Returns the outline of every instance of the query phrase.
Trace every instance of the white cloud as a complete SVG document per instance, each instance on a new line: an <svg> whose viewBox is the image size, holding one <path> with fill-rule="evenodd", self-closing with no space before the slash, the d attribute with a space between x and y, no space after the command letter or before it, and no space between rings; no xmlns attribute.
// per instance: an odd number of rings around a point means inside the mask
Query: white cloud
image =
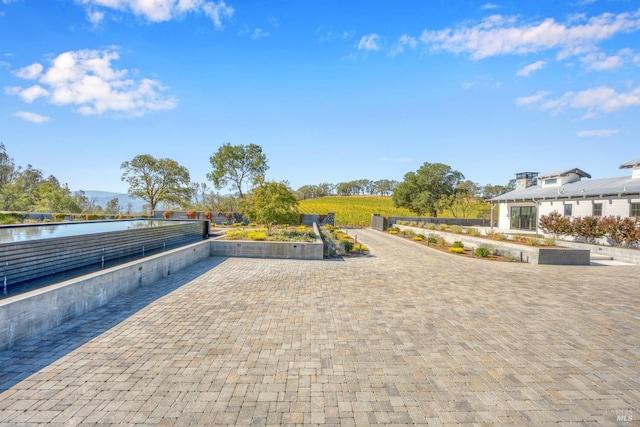
<svg viewBox="0 0 640 427"><path fill-rule="evenodd" d="M378 44L379 35L375 34L364 35L360 40L357 46L358 50L371 51L378 51L380 48Z"/></svg>
<svg viewBox="0 0 640 427"><path fill-rule="evenodd" d="M251 38L254 39L258 39L268 37L270 36L270 33L265 31L260 28L256 28L251 35Z"/></svg>
<svg viewBox="0 0 640 427"><path fill-rule="evenodd" d="M606 13L589 19L585 21L560 23L550 17L539 23L518 25L518 18L495 15L486 18L474 26L462 26L435 31L425 30L420 37L421 41L435 51L447 51L455 53L469 53L475 60L499 55L516 54L524 54L549 50L558 50L559 59L592 51L599 42L610 38L619 33L629 33L640 29L640 10L633 13L610 14Z"/></svg>
<svg viewBox="0 0 640 427"><path fill-rule="evenodd" d="M592 118L596 116L596 112L607 113L611 113L622 109L640 106L640 87L632 88L627 93L619 93L615 89L604 86L593 88L578 92L569 91L561 95L560 97L543 102L547 96L549 92L541 92L533 96L518 98L515 103L520 106L532 104L540 103L540 109L550 111L555 115L568 108L579 110L587 110L582 119Z"/></svg>
<svg viewBox="0 0 640 427"><path fill-rule="evenodd" d="M214 24L217 28L221 28L223 19L230 19L233 15L234 11L233 7L229 6L223 1L219 1L218 3L211 2L207 2L202 5L202 9L206 16L213 20Z"/></svg>
<svg viewBox="0 0 640 427"><path fill-rule="evenodd" d="M226 4L224 0L215 1L195 0L77 0L75 1L87 7L87 17L94 25L100 22L104 19L104 15L100 9L108 9L123 12L128 12L152 22L161 22L168 21L188 13L202 13L211 19L216 27L220 28L223 24L223 20L231 18L234 12L234 8Z"/></svg>
<svg viewBox="0 0 640 427"><path fill-rule="evenodd" d="M5 88L5 92L8 94L15 95L19 96L23 101L27 103L31 103L39 98L48 96L50 94L46 89L39 85L35 85L22 89L24 88L19 87L15 87Z"/></svg>
<svg viewBox="0 0 640 427"><path fill-rule="evenodd" d="M19 96L24 102L32 102L39 98L45 98L50 104L75 106L78 113L85 115L102 114L108 112L115 112L122 115L141 116L150 111L173 109L178 104L175 98L162 94L166 89L159 81L146 78L136 81L128 77L128 70L117 70L111 67L111 62L120 58L116 51L79 50L62 53L53 60L50 68L38 77L38 84L24 88L16 87L5 88L6 93ZM32 65L23 69L30 69Z"/></svg>
<svg viewBox="0 0 640 427"><path fill-rule="evenodd" d="M415 49L418 42L415 38L405 34L400 37L399 40L389 53L390 56L395 56L403 52L405 47L409 47Z"/></svg>
<svg viewBox="0 0 640 427"><path fill-rule="evenodd" d="M491 10L496 9L499 7L495 4L491 3L486 3L480 8L483 10Z"/></svg>
<svg viewBox="0 0 640 427"><path fill-rule="evenodd" d="M30 122L38 124L44 123L50 120L50 118L49 117L30 112L20 111L15 113L15 116L23 119Z"/></svg>
<svg viewBox="0 0 640 427"><path fill-rule="evenodd" d="M546 61L539 60L534 63L528 65L517 71L516 75L519 76L524 77L528 77L531 73L540 69L545 65L546 65Z"/></svg>
<svg viewBox="0 0 640 427"><path fill-rule="evenodd" d="M522 106L537 103L544 99L549 93L550 92L545 91L541 91L533 95L524 97L520 97L516 99L516 105Z"/></svg>
<svg viewBox="0 0 640 427"><path fill-rule="evenodd" d="M619 133L620 131L616 129L601 129L599 130L587 130L581 131L577 133L577 136L582 137L606 137L614 135Z"/></svg>
<svg viewBox="0 0 640 427"><path fill-rule="evenodd" d="M29 66L21 68L13 72L14 75L20 78L25 79L36 79L41 73L43 69L42 65L38 63L35 63Z"/></svg>
<svg viewBox="0 0 640 427"><path fill-rule="evenodd" d="M348 40L352 39L355 35L355 31L351 30L348 31L336 32L321 25L316 31L318 35L318 41L322 43L337 40Z"/></svg>
<svg viewBox="0 0 640 427"><path fill-rule="evenodd" d="M598 110L607 113L613 112L625 108L636 106L640 106L640 87L634 89L626 93L617 93L614 89L603 86L596 88L590 89L576 93L573 97L571 104L573 108L579 109Z"/></svg>
<svg viewBox="0 0 640 427"><path fill-rule="evenodd" d="M93 10L88 8L87 11L87 18L94 26L98 26L103 21L105 16L104 13L105 12Z"/></svg>

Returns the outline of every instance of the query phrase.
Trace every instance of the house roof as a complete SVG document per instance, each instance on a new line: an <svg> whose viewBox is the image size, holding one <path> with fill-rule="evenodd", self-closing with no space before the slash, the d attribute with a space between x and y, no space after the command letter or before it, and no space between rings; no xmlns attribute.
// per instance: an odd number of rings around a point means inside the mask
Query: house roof
<svg viewBox="0 0 640 427"><path fill-rule="evenodd" d="M630 161L625 163L619 166L620 169L632 168L638 166L640 166L640 158Z"/></svg>
<svg viewBox="0 0 640 427"><path fill-rule="evenodd" d="M537 177L540 179L544 179L553 177L564 176L569 174L574 173L578 175L582 178L582 177L591 178L591 175L584 171L580 169L576 168L571 169L554 171L545 173Z"/></svg>
<svg viewBox="0 0 640 427"><path fill-rule="evenodd" d="M524 189L516 190L498 196L489 200L493 202L516 201L527 201L545 199L556 199L616 196L640 194L640 179L634 179L630 177L625 177L594 179L586 181L578 181L555 187L532 186ZM557 175L546 175L549 176L559 176Z"/></svg>

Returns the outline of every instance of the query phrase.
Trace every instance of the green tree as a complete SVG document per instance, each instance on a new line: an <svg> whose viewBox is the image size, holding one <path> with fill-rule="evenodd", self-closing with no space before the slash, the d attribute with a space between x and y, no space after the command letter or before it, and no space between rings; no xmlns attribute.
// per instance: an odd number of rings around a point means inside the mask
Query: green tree
<svg viewBox="0 0 640 427"><path fill-rule="evenodd" d="M210 162L214 170L206 175L212 181L215 188L218 189L229 187L237 191L240 199L244 198L243 186L249 183L254 184L264 180L265 174L268 168L266 156L262 152L262 148L258 145L254 144L244 145L233 145L226 143L221 146L216 153L210 157Z"/></svg>
<svg viewBox="0 0 640 427"><path fill-rule="evenodd" d="M443 209L447 209L454 218L472 218L474 213L482 215L489 207L488 203L478 198L482 188L476 183L469 180L464 181L460 181L456 187L453 195L447 195L443 196L439 204Z"/></svg>
<svg viewBox="0 0 640 427"><path fill-rule="evenodd" d="M264 225L267 229L268 233L271 233L272 226L275 222L280 224L289 223L295 223L298 219L298 202L296 196L286 183L278 182L264 182L255 187L250 196L244 200L242 208L244 213L253 221Z"/></svg>
<svg viewBox="0 0 640 427"><path fill-rule="evenodd" d="M450 166L440 163L430 163L426 162L415 172L410 172L405 174L403 182L399 183L394 190L392 198L396 207L403 207L408 209L418 215L429 214L433 217L437 217L438 209L444 208L452 199L447 199L448 196L453 196L458 185L464 178L463 174L456 170L452 170Z"/></svg>
<svg viewBox="0 0 640 427"><path fill-rule="evenodd" d="M122 207L119 204L119 199L117 198L112 198L107 202L105 207L104 210L105 214L113 215L117 215L118 214L122 211Z"/></svg>
<svg viewBox="0 0 640 427"><path fill-rule="evenodd" d="M146 154L137 156L130 161L123 162L120 168L124 170L121 179L129 184L128 194L132 197L142 199L148 203L149 209L153 212L159 202L165 202L172 204L188 203L191 193L189 171L172 159L165 158L157 159L150 155Z"/></svg>
<svg viewBox="0 0 640 427"><path fill-rule="evenodd" d="M67 185L61 186L55 177L50 177L45 181L40 183L34 192L34 204L31 210L43 212L63 212L80 213L82 209L71 194L71 192Z"/></svg>
<svg viewBox="0 0 640 427"><path fill-rule="evenodd" d="M515 190L515 179L511 179L507 185L493 185L489 184L485 185L482 189L482 197L485 199L491 199L505 193Z"/></svg>

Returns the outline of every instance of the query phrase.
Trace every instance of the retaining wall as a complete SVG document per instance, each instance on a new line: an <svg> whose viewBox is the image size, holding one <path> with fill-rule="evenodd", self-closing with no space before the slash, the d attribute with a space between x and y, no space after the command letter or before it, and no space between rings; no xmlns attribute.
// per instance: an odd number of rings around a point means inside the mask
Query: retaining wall
<svg viewBox="0 0 640 427"><path fill-rule="evenodd" d="M426 237L431 236L443 237L449 243L456 241L461 241L466 247L470 247L474 249L478 247L483 247L496 251L499 255L508 256L526 263L536 264L559 265L590 265L590 249L576 249L567 247L555 248L536 247L517 244L504 241L498 241L481 238L463 234L458 234L396 224L395 227L401 230L411 231L416 234L420 234Z"/></svg>
<svg viewBox="0 0 640 427"><path fill-rule="evenodd" d="M560 244L572 248L587 248L594 254L609 256L614 260L633 264L640 265L640 249L635 249L618 247L598 245L583 243L564 241Z"/></svg>
<svg viewBox="0 0 640 427"><path fill-rule="evenodd" d="M178 245L195 242L209 236L209 221L193 221L188 223L178 222L160 226L55 238L43 238L0 244L0 281L5 282L9 285L74 269L133 255L174 247ZM25 225L18 227L35 229L41 225ZM70 228L81 223L64 224ZM94 222L98 228L100 222ZM56 225L49 223L48 227ZM118 220L124 222L128 220Z"/></svg>
<svg viewBox="0 0 640 427"><path fill-rule="evenodd" d="M34 336L99 307L119 296L130 292L139 287L151 285L158 280L210 256L211 251L210 242L207 240L185 246L105 270L5 299L0 301L0 350L10 347L17 340Z"/></svg>
<svg viewBox="0 0 640 427"><path fill-rule="evenodd" d="M323 260L323 244L317 224L313 224L316 237L315 242L274 242L242 240L222 240L224 236L219 237L211 240L211 256L268 258L287 259L296 259L319 260Z"/></svg>

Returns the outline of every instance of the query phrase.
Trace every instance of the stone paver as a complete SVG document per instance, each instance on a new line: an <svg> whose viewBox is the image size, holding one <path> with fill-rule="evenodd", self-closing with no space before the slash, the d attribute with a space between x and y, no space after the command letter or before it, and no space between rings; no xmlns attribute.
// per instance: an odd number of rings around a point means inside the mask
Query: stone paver
<svg viewBox="0 0 640 427"><path fill-rule="evenodd" d="M0 354L0 424L5 425L194 425L369 425L542 424L630 425L640 420L640 291L639 266L581 267L535 266L459 258L372 230L353 230L360 240L372 248L373 256L343 261L302 261L212 258L129 295L38 338L24 341Z"/></svg>

